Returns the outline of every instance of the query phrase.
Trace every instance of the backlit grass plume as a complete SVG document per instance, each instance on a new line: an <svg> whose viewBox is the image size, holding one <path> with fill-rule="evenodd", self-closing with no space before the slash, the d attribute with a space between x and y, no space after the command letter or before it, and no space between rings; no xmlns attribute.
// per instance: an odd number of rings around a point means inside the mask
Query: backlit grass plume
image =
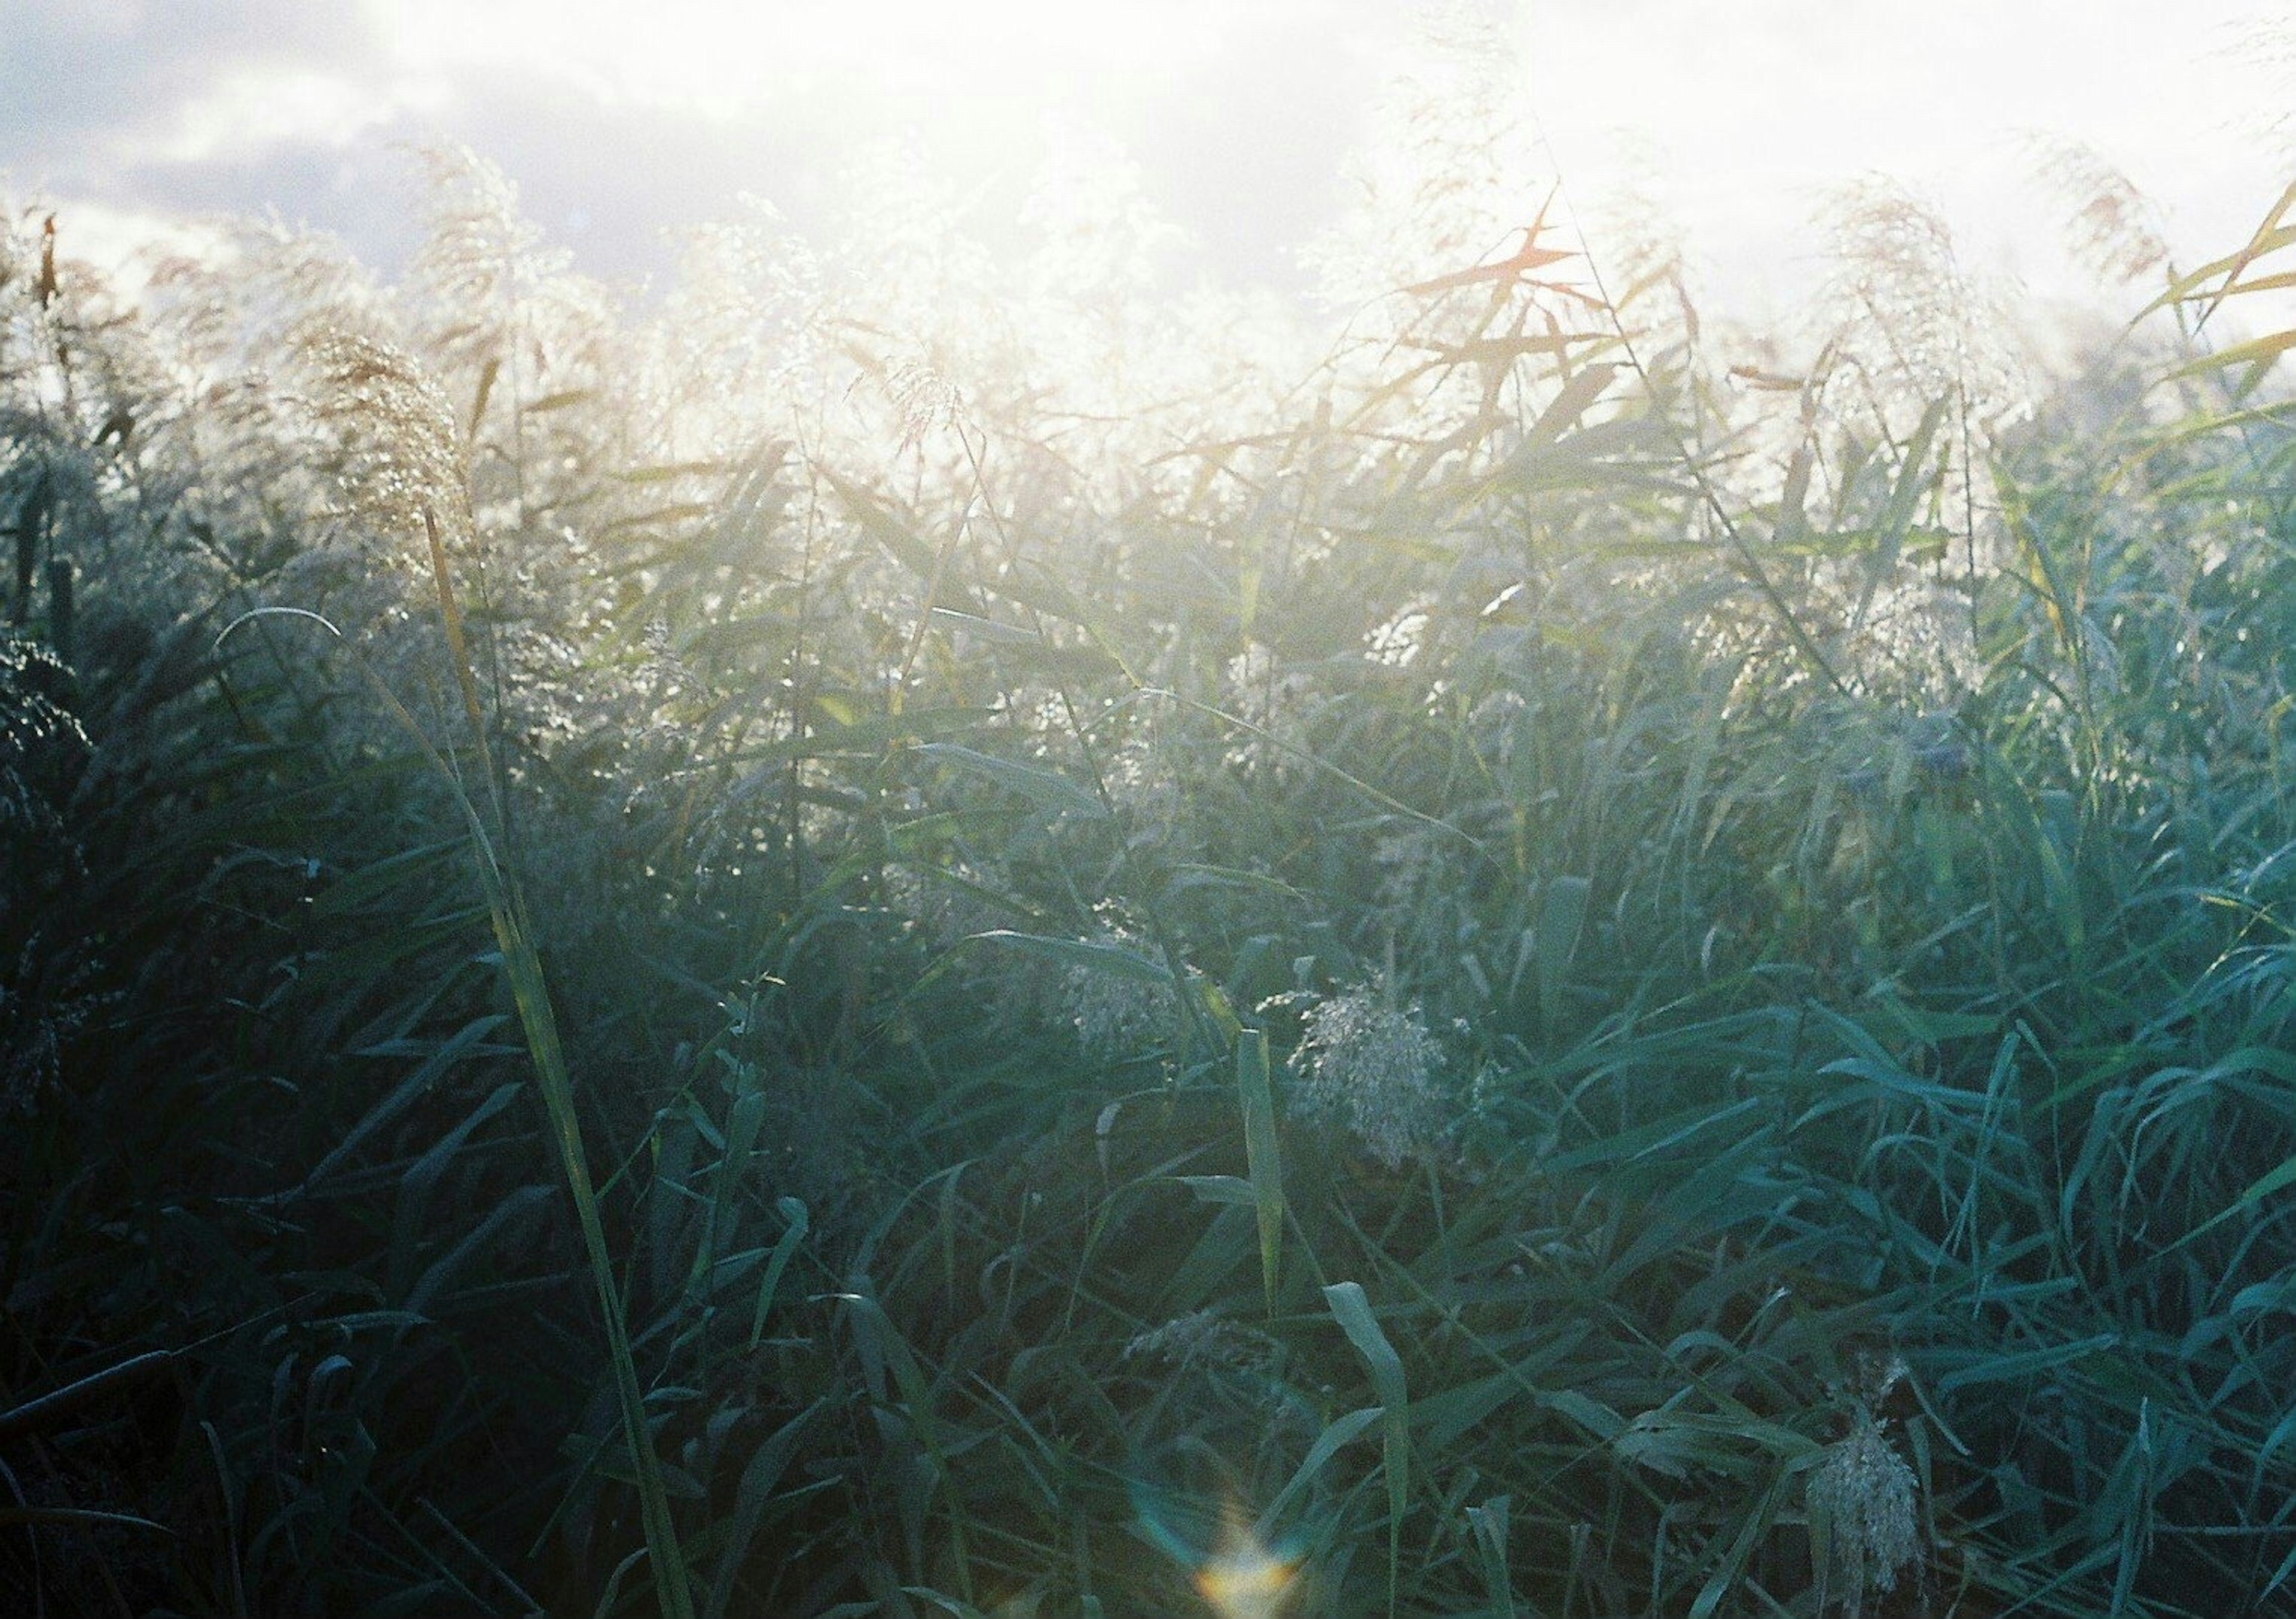
<svg viewBox="0 0 2296 1619"><path fill-rule="evenodd" d="M1292 1058L1294 1109L1337 1124L1390 1170L1441 1145L1450 1124L1448 1093L1442 1082L1445 1053L1417 1010L1396 1005L1390 987L1365 985L1315 1002L1304 1013L1302 1038Z"/></svg>

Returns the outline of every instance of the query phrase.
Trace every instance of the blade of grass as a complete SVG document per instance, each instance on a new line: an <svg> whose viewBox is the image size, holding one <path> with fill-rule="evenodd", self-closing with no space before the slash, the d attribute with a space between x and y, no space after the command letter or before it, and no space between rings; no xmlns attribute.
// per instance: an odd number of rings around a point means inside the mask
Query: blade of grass
<svg viewBox="0 0 2296 1619"><path fill-rule="evenodd" d="M1266 1032L1247 1029L1237 1043L1237 1083L1243 1124L1249 1174L1254 1197L1259 1229L1266 1309L1272 1321L1275 1314L1285 1206L1280 1148L1276 1133Z"/></svg>
<svg viewBox="0 0 2296 1619"><path fill-rule="evenodd" d="M357 667L388 711L448 786L470 833L480 887L545 1106L560 1165L573 1200L588 1265L604 1322L620 1420L631 1454L657 1599L665 1619L693 1619L693 1606L660 1465L652 1445L618 1280L584 1142L570 1076L524 897L515 874L499 861L496 844L461 775L373 668L354 654ZM482 770L496 781L472 672L435 518L424 512L440 609ZM320 615L295 609L262 609L234 620L217 639L217 647L241 625L266 615L311 618L340 641L342 633Z"/></svg>
<svg viewBox="0 0 2296 1619"><path fill-rule="evenodd" d="M1329 1309L1365 1364L1375 1394L1381 1400L1384 1419L1383 1463L1389 1494L1389 1614L1397 1612L1402 1528L1409 1489L1409 1400L1403 1361L1381 1327L1359 1283L1349 1281L1328 1285L1324 1290Z"/></svg>

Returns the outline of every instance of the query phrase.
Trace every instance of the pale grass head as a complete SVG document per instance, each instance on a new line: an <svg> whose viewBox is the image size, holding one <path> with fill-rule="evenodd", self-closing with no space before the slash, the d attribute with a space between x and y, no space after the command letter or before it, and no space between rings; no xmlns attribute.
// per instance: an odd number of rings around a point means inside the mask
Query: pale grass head
<svg viewBox="0 0 2296 1619"><path fill-rule="evenodd" d="M328 328L316 333L305 343L302 356L314 381L316 414L333 441L342 516L402 539L420 535L426 511L444 531L456 532L465 511L463 455L452 406L430 373L407 352L370 337Z"/></svg>
<svg viewBox="0 0 2296 1619"><path fill-rule="evenodd" d="M2036 176L2066 210L2065 232L2068 247L2083 267L2106 284L2120 285L2147 281L2169 271L2170 254L2161 209L2117 165L2093 146L2066 137L2036 134L2028 138L2030 159Z"/></svg>
<svg viewBox="0 0 2296 1619"><path fill-rule="evenodd" d="M1861 1400L1847 1434L1829 1446L1808 1481L1807 1500L1812 1519L1824 1519L1831 1545L1828 1586L1849 1615L1864 1615L1870 1596L1891 1593L1920 1558L1917 1483L1914 1471L1888 1437L1884 1423Z"/></svg>
<svg viewBox="0 0 2296 1619"><path fill-rule="evenodd" d="M1276 1345L1266 1335L1220 1315L1217 1311L1206 1308L1177 1317L1136 1336L1124 1348L1124 1359L1151 1361L1177 1371L1205 1364L1255 1375L1266 1375L1273 1367Z"/></svg>
<svg viewBox="0 0 2296 1619"><path fill-rule="evenodd" d="M1081 965L1070 968L1059 979L1066 1018L1086 1051L1104 1059L1118 1060L1143 1054L1172 1028L1178 1009L1168 988L1129 975ZM1156 957L1155 947L1123 917L1120 908L1106 901L1096 910L1097 927L1090 942L1150 959Z"/></svg>
<svg viewBox="0 0 2296 1619"><path fill-rule="evenodd" d="M1374 135L1349 167L1355 208L1303 255L1324 297L1336 307L1349 307L1432 275L1455 271L1492 254L1538 215L1552 166L1531 115L1528 75L1516 45L1502 23L1481 7L1448 3L1423 9L1414 46L1401 53L1371 113Z"/></svg>
<svg viewBox="0 0 2296 1619"><path fill-rule="evenodd" d="M1833 263L1816 307L1819 336L1833 345L1835 368L1827 399L1852 429L1869 434L1880 426L1902 441L1931 402L1951 397L1980 444L1988 443L1994 429L2029 410L2033 385L2004 289L1964 266L1945 215L1932 202L1894 180L1871 176L1834 190L1820 215Z"/></svg>
<svg viewBox="0 0 2296 1619"><path fill-rule="evenodd" d="M886 386L900 425L900 447L905 451L943 431L962 431L964 421L963 394L929 358L917 355L899 361L887 372Z"/></svg>
<svg viewBox="0 0 2296 1619"><path fill-rule="evenodd" d="M68 689L69 667L50 649L27 637L0 631L0 837L25 839L55 826L55 810L48 787L52 777L61 780L62 774L49 763L84 757L91 743L78 719L53 696Z"/></svg>
<svg viewBox="0 0 2296 1619"><path fill-rule="evenodd" d="M682 235L678 274L647 333L667 397L676 401L680 450L705 451L718 439L751 436L758 420L781 402L815 389L835 334L828 329L824 270L813 248L769 200L745 194L736 218L694 226Z"/></svg>
<svg viewBox="0 0 2296 1619"><path fill-rule="evenodd" d="M0 1117L30 1113L40 1098L55 1090L64 1078L66 1053L96 1012L121 997L94 988L99 963L81 954L44 948L45 942L37 931L29 936L16 960L0 973Z"/></svg>
<svg viewBox="0 0 2296 1619"><path fill-rule="evenodd" d="M1446 1137L1451 1120L1448 1099L1440 1080L1445 1053L1416 1008L1399 1007L1384 987L1365 985L1315 1003L1304 1015L1304 1035L1292 1060L1295 1107L1306 1115L1328 1120L1355 1138L1390 1170L1437 1148Z"/></svg>

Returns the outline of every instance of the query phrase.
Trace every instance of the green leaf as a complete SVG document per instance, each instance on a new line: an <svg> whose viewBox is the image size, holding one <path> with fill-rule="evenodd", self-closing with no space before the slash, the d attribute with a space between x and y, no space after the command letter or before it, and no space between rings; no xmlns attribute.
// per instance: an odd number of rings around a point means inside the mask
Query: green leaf
<svg viewBox="0 0 2296 1619"><path fill-rule="evenodd" d="M1170 972L1161 962L1119 945L1023 933L1009 929L996 929L967 936L965 944L986 944L1021 950L1064 967L1075 967L1169 988L1173 985Z"/></svg>
<svg viewBox="0 0 2296 1619"><path fill-rule="evenodd" d="M1594 1436L1605 1442L1616 1440L1627 1427L1626 1420L1611 1408L1578 1391L1567 1389L1541 1394L1538 1398L1540 1404L1562 1415Z"/></svg>
<svg viewBox="0 0 2296 1619"><path fill-rule="evenodd" d="M865 532L906 568L929 581L934 579L938 571L936 552L867 492L824 465L818 469L824 479L832 487Z"/></svg>
<svg viewBox="0 0 2296 1619"><path fill-rule="evenodd" d="M1536 950L1536 988L1542 1019L1551 1030L1561 1018L1562 996L1579 938L1591 887L1589 879L1578 875L1550 878L1543 887Z"/></svg>
<svg viewBox="0 0 2296 1619"><path fill-rule="evenodd" d="M1262 1030L1245 1030L1236 1043L1236 1075L1250 1184L1257 1213L1266 1310L1272 1320L1275 1312L1285 1207L1280 1149L1276 1132L1267 1034Z"/></svg>
<svg viewBox="0 0 2296 1619"><path fill-rule="evenodd" d="M1328 1285L1323 1289L1331 1312L1365 1362L1384 1415L1383 1467L1388 1484L1390 1529L1389 1610L1390 1616L1396 1612L1403 1521L1409 1499L1409 1401L1403 1362L1378 1322L1361 1285L1349 1281Z"/></svg>
<svg viewBox="0 0 2296 1619"><path fill-rule="evenodd" d="M1106 808L1095 795L1058 772L1000 757L955 743L933 742L918 745L912 753L979 774L1049 813L1075 814L1088 819L1105 819Z"/></svg>
<svg viewBox="0 0 2296 1619"><path fill-rule="evenodd" d="M1247 1178L1215 1173L1211 1175L1186 1175L1175 1177L1202 1201L1226 1206L1250 1207L1257 1206L1253 1189Z"/></svg>
<svg viewBox="0 0 2296 1619"><path fill-rule="evenodd" d="M1943 396L1929 405L1906 448L1878 529L1876 539L1852 622L1862 623L1880 587L1895 569L1922 494L1944 471L1942 462L1933 474L1929 470L1930 454L1950 399Z"/></svg>
<svg viewBox="0 0 2296 1619"><path fill-rule="evenodd" d="M931 610L931 622L937 627L947 631L961 631L996 642L1038 647L1044 644L1044 638L1036 631L947 608L936 607Z"/></svg>
<svg viewBox="0 0 2296 1619"><path fill-rule="evenodd" d="M2174 303L2200 301L2205 295L2208 304L2199 319L2203 326L2224 299L2243 288L2241 275L2254 261L2296 243L2296 227L2281 223L2296 205L2296 184L2292 184L2283 193L2245 244L2240 249L2177 278L2137 318ZM2203 295L2202 289L2220 276L2224 284L2212 293Z"/></svg>
<svg viewBox="0 0 2296 1619"><path fill-rule="evenodd" d="M703 1619L725 1619L751 1544L762 1523L774 1490L797 1453L797 1447L817 1414L831 1403L824 1394L780 1427L758 1447L744 1468L735 1494L733 1512L724 1524L716 1574L703 1612Z"/></svg>
<svg viewBox="0 0 2296 1619"><path fill-rule="evenodd" d="M1263 1539L1270 1538L1295 1501L1338 1451L1382 1419L1382 1408L1366 1406L1337 1418L1320 1434L1297 1469L1261 1516L1259 1531Z"/></svg>
<svg viewBox="0 0 2296 1619"><path fill-rule="evenodd" d="M778 1198L776 1207L787 1223L770 1256L753 1311L749 1346L753 1352L761 1342L767 1319L782 1277L791 1257L809 1231L809 1215L805 1204L791 1196Z"/></svg>
<svg viewBox="0 0 2296 1619"><path fill-rule="evenodd" d="M1504 1619L1513 1619L1517 1612L1508 1551L1511 1498L1502 1493L1480 1506L1465 1509L1485 1584L1491 1599L1491 1612Z"/></svg>
<svg viewBox="0 0 2296 1619"><path fill-rule="evenodd" d="M2277 357L2296 345L2296 329L2291 329L2234 344L2227 348L2187 362L2167 373L2171 380L2246 364L2251 367L2251 374L2243 384L2243 392L2253 388L2263 373Z"/></svg>

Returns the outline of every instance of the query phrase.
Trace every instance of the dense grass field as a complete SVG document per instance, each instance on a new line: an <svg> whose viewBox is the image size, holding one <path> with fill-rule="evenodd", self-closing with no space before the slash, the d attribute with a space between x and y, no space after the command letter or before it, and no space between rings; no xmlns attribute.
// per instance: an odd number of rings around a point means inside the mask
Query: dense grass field
<svg viewBox="0 0 2296 1619"><path fill-rule="evenodd" d="M922 192L824 247L758 214L695 236L676 283L632 299L574 275L483 163L433 154L427 246L386 282L324 240L250 221L222 261L170 266L132 307L70 257L71 217L10 212L0 259L0 1590L54 1615L2205 1615L2296 1611L2296 774L2291 762L2296 437L2272 364L2296 335L2219 337L2289 266L2288 198L2217 265L2171 269L2107 176L2074 201L2132 323L2038 356L1915 200L1868 185L1835 207L1836 274L1800 331L1709 329L1660 233L1612 248L1431 184L1371 196L1343 330L1160 281L1153 228L1120 187L1068 196L1021 271L969 251Z"/></svg>

